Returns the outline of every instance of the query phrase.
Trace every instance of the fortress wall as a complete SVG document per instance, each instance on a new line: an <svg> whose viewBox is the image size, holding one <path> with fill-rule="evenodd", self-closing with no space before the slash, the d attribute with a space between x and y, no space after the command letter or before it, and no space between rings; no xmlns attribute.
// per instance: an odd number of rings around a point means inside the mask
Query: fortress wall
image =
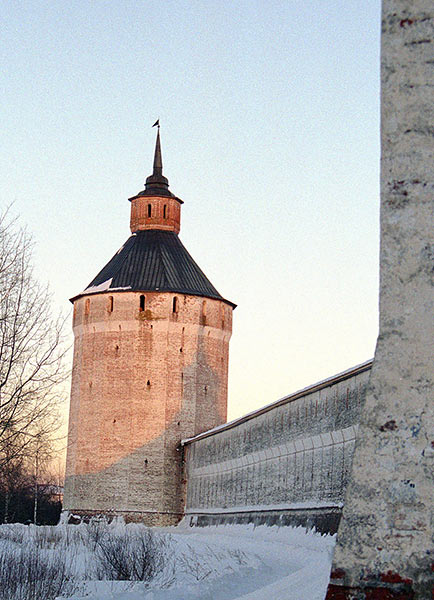
<svg viewBox="0 0 434 600"><path fill-rule="evenodd" d="M187 486L186 515L191 524L203 525L226 522L246 522L314 525L324 531L336 531L351 467L355 440L371 364L369 362L276 402L251 414L184 442Z"/></svg>
<svg viewBox="0 0 434 600"><path fill-rule="evenodd" d="M381 66L382 94L382 111L380 299L380 329L371 377L354 457L353 469L339 531L328 595L329 600L381 598L432 600L434 580L433 542L434 508L434 406L433 399L434 377L434 225L434 0L383 0Z"/></svg>

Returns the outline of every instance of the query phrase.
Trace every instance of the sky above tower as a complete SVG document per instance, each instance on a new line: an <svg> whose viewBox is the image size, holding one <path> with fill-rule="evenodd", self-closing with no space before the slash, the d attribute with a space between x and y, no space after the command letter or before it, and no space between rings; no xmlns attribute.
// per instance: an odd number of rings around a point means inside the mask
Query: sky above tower
<svg viewBox="0 0 434 600"><path fill-rule="evenodd" d="M150 127L160 118L164 175L169 179L171 191L183 200L180 239L221 295L237 304L230 351L229 418L233 418L372 357L378 328L379 84L380 0L325 0L155 1L124 0L59 2L5 1L2 6L1 54L3 67L1 91L2 119L0 189L2 207L14 200L14 210L35 236L36 274L51 285L55 307L70 311L69 298L81 292L129 236L129 198L144 188L144 179L151 174L156 130Z"/></svg>

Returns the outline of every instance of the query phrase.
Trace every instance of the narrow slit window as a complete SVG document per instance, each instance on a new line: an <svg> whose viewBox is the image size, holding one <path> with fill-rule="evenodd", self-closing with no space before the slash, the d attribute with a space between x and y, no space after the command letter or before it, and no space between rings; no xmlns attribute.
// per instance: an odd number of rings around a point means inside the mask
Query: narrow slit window
<svg viewBox="0 0 434 600"><path fill-rule="evenodd" d="M164 205L163 210L163 218L166 219L167 219L167 205Z"/></svg>
<svg viewBox="0 0 434 600"><path fill-rule="evenodd" d="M172 311L173 313L177 313L178 311L178 298L174 296L172 306Z"/></svg>
<svg viewBox="0 0 434 600"><path fill-rule="evenodd" d="M140 311L144 311L145 309L145 295L140 295L140 302L139 309Z"/></svg>
<svg viewBox="0 0 434 600"><path fill-rule="evenodd" d="M206 301L204 301L202 305L202 316L205 317L206 317Z"/></svg>
<svg viewBox="0 0 434 600"><path fill-rule="evenodd" d="M147 209L148 214L148 218L151 217L152 213L152 205L150 204L148 204Z"/></svg>
<svg viewBox="0 0 434 600"><path fill-rule="evenodd" d="M90 311L90 300L88 297L85 302L85 315L89 315Z"/></svg>
<svg viewBox="0 0 434 600"><path fill-rule="evenodd" d="M108 312L111 313L113 312L113 308L114 304L113 296L109 296L108 303Z"/></svg>

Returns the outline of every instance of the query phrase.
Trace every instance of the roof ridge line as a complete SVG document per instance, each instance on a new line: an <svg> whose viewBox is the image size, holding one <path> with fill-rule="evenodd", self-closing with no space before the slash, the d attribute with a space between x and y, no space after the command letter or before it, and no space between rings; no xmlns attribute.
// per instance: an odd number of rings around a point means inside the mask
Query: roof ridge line
<svg viewBox="0 0 434 600"><path fill-rule="evenodd" d="M183 247L190 261L187 265L190 272L194 277L197 281L197 275L198 273L204 277L208 282L218 297L222 297L220 293L211 282L200 267L193 258L186 248L182 243L181 239L178 236L178 241ZM195 269L192 268L192 263L195 267Z"/></svg>
<svg viewBox="0 0 434 600"><path fill-rule="evenodd" d="M136 237L134 233L132 233L125 242L120 248L113 256L110 260L108 264L117 256L119 256L119 263L117 268L114 272L114 273L111 277L112 281L114 279L121 269L121 268L127 259L129 253L125 253L123 259L122 256L122 252L125 248L128 243L132 238ZM90 287L90 285L81 293L84 294L86 290ZM110 286L105 292L110 290Z"/></svg>

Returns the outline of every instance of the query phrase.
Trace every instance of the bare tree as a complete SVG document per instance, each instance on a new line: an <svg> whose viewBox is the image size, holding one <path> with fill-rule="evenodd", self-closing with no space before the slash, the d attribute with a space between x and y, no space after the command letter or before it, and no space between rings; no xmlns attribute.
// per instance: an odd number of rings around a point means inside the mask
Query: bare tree
<svg viewBox="0 0 434 600"><path fill-rule="evenodd" d="M59 387L66 377L64 365L65 350L62 331L64 318L52 318L50 294L47 287L42 286L35 278L32 263L32 253L33 245L31 237L6 210L0 217L0 473L15 460L31 456L36 444L39 450L43 441L49 443L60 425L59 412Z"/></svg>
<svg viewBox="0 0 434 600"><path fill-rule="evenodd" d="M16 488L22 485L24 477L23 476L23 459L16 455L14 459L9 459L9 448L5 448L6 456L6 460L1 471L0 490L0 495L3 491L3 519L0 519L0 522L9 523L10 515L9 511L11 498Z"/></svg>

